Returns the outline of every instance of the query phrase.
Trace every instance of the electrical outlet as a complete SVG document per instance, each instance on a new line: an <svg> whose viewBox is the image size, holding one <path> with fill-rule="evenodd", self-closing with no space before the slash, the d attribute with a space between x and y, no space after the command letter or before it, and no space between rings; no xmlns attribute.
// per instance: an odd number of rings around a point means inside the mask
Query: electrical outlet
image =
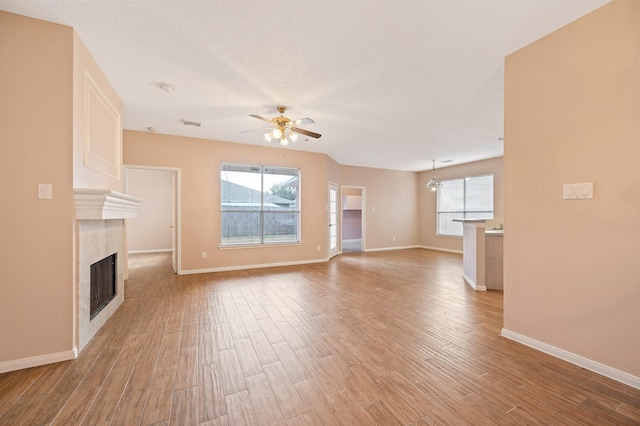
<svg viewBox="0 0 640 426"><path fill-rule="evenodd" d="M321 248L321 246L319 245L317 245L317 251L320 252Z"/></svg>
<svg viewBox="0 0 640 426"><path fill-rule="evenodd" d="M202 252L201 255L202 259L206 259L207 257L207 252Z"/></svg>
<svg viewBox="0 0 640 426"><path fill-rule="evenodd" d="M396 237L394 235L392 238L392 241L396 241Z"/></svg>

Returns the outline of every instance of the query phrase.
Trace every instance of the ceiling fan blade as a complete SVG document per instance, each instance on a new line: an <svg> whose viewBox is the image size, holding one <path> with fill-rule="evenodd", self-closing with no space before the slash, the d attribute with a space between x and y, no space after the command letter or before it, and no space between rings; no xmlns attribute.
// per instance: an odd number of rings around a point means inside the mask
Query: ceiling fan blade
<svg viewBox="0 0 640 426"><path fill-rule="evenodd" d="M240 133L254 132L257 131L272 130L272 127L261 127L263 128L252 129L250 130L240 131Z"/></svg>
<svg viewBox="0 0 640 426"><path fill-rule="evenodd" d="M321 137L321 134L320 134L302 129L294 127L292 127L291 130L293 132L305 135L316 139Z"/></svg>
<svg viewBox="0 0 640 426"><path fill-rule="evenodd" d="M295 125L306 124L312 124L316 122L313 119L309 118L301 118L303 119L292 120L291 123Z"/></svg>
<svg viewBox="0 0 640 426"><path fill-rule="evenodd" d="M266 122L271 123L272 123L272 120L258 115L251 114L250 116Z"/></svg>

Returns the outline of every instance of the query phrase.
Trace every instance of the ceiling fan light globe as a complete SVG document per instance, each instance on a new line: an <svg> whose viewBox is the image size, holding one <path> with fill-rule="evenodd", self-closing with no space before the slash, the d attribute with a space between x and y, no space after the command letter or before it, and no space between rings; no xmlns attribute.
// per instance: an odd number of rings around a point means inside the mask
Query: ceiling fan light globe
<svg viewBox="0 0 640 426"><path fill-rule="evenodd" d="M272 134L274 138L278 138L278 139L282 137L282 131L278 128L277 128L273 130Z"/></svg>
<svg viewBox="0 0 640 426"><path fill-rule="evenodd" d="M285 146L289 144L289 140L285 137L284 137L280 139L280 145Z"/></svg>
<svg viewBox="0 0 640 426"><path fill-rule="evenodd" d="M267 142L271 142L271 141L273 138L271 134L272 133L266 133L265 132L264 137Z"/></svg>
<svg viewBox="0 0 640 426"><path fill-rule="evenodd" d="M293 133L288 137L292 140L291 141L295 143L296 142L298 138L298 134L297 133Z"/></svg>

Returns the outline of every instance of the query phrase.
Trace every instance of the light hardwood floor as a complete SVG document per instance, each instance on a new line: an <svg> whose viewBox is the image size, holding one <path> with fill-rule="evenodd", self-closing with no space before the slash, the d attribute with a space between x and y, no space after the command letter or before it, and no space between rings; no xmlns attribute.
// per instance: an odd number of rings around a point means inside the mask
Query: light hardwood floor
<svg viewBox="0 0 640 426"><path fill-rule="evenodd" d="M278 425L513 424L602 425L640 424L640 391L611 380L500 337L503 293L473 291L461 279L461 256L417 249L383 252L345 254L323 264L184 276L175 276L170 269L170 258L163 254L131 256L124 304L75 360L0 375L0 425L35 424L135 424Z"/></svg>

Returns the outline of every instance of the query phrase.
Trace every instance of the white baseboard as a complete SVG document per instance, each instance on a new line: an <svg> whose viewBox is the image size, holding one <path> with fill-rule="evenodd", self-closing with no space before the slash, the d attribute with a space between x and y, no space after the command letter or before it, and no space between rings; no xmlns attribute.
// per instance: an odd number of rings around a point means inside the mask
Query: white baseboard
<svg viewBox="0 0 640 426"><path fill-rule="evenodd" d="M363 250L365 252L376 252L381 251L400 250L418 248L420 247L416 245L411 245L413 246L404 246L392 247L374 248Z"/></svg>
<svg viewBox="0 0 640 426"><path fill-rule="evenodd" d="M2 373L39 366L65 361L77 358L78 354L78 350L74 346L73 350L36 356L1 362L0 363L0 373Z"/></svg>
<svg viewBox="0 0 640 426"><path fill-rule="evenodd" d="M463 251L461 250L457 250L441 248L437 247L427 246L416 246L419 248L437 251L447 252L452 253L459 254L463 254Z"/></svg>
<svg viewBox="0 0 640 426"><path fill-rule="evenodd" d="M478 285L469 277L463 272L462 275L463 278L474 290L479 291L487 291L487 290L486 286L482 285Z"/></svg>
<svg viewBox="0 0 640 426"><path fill-rule="evenodd" d="M509 330L504 328L500 331L502 336L509 339L525 345L558 358L617 381L640 390L640 378L616 369L550 345Z"/></svg>
<svg viewBox="0 0 640 426"><path fill-rule="evenodd" d="M184 269L180 271L179 275L184 275L205 273L230 271L252 269L268 268L272 267L300 265L304 264L321 263L327 262L331 259L327 258L322 259L318 259L303 261L284 262L265 264L244 265L223 267L202 269L184 270Z"/></svg>
<svg viewBox="0 0 640 426"><path fill-rule="evenodd" d="M321 259L317 259L306 261L282 262L278 263L260 264L246 265L212 268L184 270L179 271L178 275L185 275L205 273L252 269L267 268L271 267L299 265L307 264L328 262L331 258L325 258ZM443 251L447 251L457 253L462 253L449 250L426 247L417 245L405 246L393 247L377 248L362 250L365 252L372 252L409 249L420 248L424 248Z"/></svg>
<svg viewBox="0 0 640 426"><path fill-rule="evenodd" d="M131 254L137 254L154 253L158 253L171 252L174 250L170 249L154 249L150 250L130 250L126 253Z"/></svg>

